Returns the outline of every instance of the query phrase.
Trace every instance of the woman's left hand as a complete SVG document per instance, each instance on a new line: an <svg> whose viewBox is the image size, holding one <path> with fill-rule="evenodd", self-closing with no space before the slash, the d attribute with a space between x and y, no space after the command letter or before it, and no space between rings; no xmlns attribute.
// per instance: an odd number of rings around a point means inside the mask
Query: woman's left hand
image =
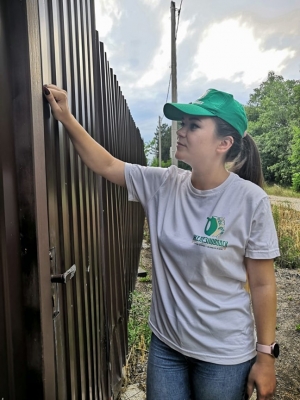
<svg viewBox="0 0 300 400"><path fill-rule="evenodd" d="M275 365L275 360L270 355L258 353L256 362L254 364L251 369L248 377L247 388L247 392L249 400L251 396L255 386L257 393L257 400L268 400L273 399L274 394L276 386Z"/></svg>

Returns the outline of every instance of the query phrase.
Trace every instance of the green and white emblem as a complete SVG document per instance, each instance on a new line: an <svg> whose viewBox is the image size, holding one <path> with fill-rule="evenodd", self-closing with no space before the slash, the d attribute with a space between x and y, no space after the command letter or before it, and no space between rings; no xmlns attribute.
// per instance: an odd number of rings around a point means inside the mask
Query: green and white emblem
<svg viewBox="0 0 300 400"><path fill-rule="evenodd" d="M207 217L207 222L204 231L207 236L215 237L217 238L221 236L224 233L225 229L225 218L221 217L213 216L211 218Z"/></svg>

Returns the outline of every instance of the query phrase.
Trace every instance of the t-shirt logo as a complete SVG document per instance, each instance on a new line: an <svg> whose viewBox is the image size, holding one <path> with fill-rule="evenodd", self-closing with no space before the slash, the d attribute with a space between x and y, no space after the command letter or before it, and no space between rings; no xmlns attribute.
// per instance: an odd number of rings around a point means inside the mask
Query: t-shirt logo
<svg viewBox="0 0 300 400"><path fill-rule="evenodd" d="M225 229L225 218L221 217L213 216L211 218L207 217L207 222L204 231L207 236L210 236L218 238L220 236L224 233Z"/></svg>
<svg viewBox="0 0 300 400"><path fill-rule="evenodd" d="M223 240L218 239L225 231L225 217L211 216L213 217L207 217L207 222L204 229L204 232L206 236L196 235L193 236L193 243L201 246L208 247L220 250L225 250L228 246L228 242Z"/></svg>

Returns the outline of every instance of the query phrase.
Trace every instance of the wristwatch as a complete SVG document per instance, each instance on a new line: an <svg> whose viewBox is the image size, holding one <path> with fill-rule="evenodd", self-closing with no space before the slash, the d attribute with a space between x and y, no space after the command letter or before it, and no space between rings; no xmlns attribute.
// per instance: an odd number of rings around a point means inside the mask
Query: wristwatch
<svg viewBox="0 0 300 400"><path fill-rule="evenodd" d="M259 352L263 353L268 354L276 358L279 356L279 344L275 342L270 345L263 345L256 343L256 350Z"/></svg>

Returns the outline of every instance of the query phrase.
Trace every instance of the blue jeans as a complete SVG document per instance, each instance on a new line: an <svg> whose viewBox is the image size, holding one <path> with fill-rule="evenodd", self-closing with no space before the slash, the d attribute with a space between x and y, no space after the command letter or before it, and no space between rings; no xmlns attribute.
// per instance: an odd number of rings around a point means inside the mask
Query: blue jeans
<svg viewBox="0 0 300 400"><path fill-rule="evenodd" d="M255 361L255 358L246 362L235 365L220 365L202 361L185 356L169 347L152 334L148 363L147 378L147 400L243 400L246 392L247 378L251 368Z"/></svg>

